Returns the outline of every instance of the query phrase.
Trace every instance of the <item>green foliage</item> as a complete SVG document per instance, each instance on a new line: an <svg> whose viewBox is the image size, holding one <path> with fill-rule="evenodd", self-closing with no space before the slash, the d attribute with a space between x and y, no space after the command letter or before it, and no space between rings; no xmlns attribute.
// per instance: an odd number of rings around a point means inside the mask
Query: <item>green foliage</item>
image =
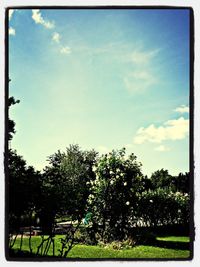
<svg viewBox="0 0 200 267"><path fill-rule="evenodd" d="M184 193L189 193L190 191L190 173L186 172L185 174L181 173L180 172L178 176L173 177L173 185L175 189L175 191L176 191Z"/></svg>
<svg viewBox="0 0 200 267"><path fill-rule="evenodd" d="M151 186L152 184L151 189L154 190L155 190L159 188L169 188L171 187L172 177L168 172L168 170L160 169L162 170L155 171L151 176Z"/></svg>
<svg viewBox="0 0 200 267"><path fill-rule="evenodd" d="M84 217L85 211L86 202L90 191L89 181L95 177L93 172L92 167L94 163L96 155L96 151L81 151L78 145L72 145L68 148L67 148L65 153L61 153L60 151L49 157L49 166L45 170L43 175L41 189L42 187L42 197L40 217L43 228L46 232L52 231L56 216L62 216L66 215L71 220L80 220Z"/></svg>
<svg viewBox="0 0 200 267"><path fill-rule="evenodd" d="M97 244L93 236L92 235L93 232L92 232L90 227L82 226L76 231L75 236L75 243L91 245L95 245Z"/></svg>
<svg viewBox="0 0 200 267"><path fill-rule="evenodd" d="M100 242L99 245L107 249L120 250L125 249L129 249L135 246L136 245L136 241L130 238L128 238L128 239L120 241L118 240L113 241L109 243L106 243Z"/></svg>
<svg viewBox="0 0 200 267"><path fill-rule="evenodd" d="M136 192L141 189L142 174L140 169L141 165L136 160L136 156L133 154L126 158L125 155L125 149L117 151L113 151L107 155L103 155L98 161L94 169L96 173L96 180L91 182L91 193L88 199L89 207L93 214L92 218L93 228L96 233L98 233L98 238L104 242L115 240L122 240L126 237L128 237L130 226L129 218L135 206Z"/></svg>
<svg viewBox="0 0 200 267"><path fill-rule="evenodd" d="M167 189L171 191L176 192L189 193L190 191L190 173L188 173L186 172L185 174L181 173L180 172L178 176L173 176L168 173L168 170L161 169L156 171L151 175L150 179L146 179L146 189L156 190L157 188Z"/></svg>

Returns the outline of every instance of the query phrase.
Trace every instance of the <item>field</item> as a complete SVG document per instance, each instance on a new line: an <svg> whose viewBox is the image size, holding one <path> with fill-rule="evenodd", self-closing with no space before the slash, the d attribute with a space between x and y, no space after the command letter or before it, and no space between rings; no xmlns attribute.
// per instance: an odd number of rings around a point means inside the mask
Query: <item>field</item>
<svg viewBox="0 0 200 267"><path fill-rule="evenodd" d="M187 246L183 246L189 244L189 238L185 236L180 237L172 236L167 237L157 237L158 242L158 246L141 245L133 247L133 248L117 250L110 247L106 248L106 247L97 246L81 245L79 244L75 245L68 255L68 258L75 259L103 259L107 258L112 259L124 259L128 258L137 259L148 259L152 258L163 259L190 259L190 252ZM41 238L39 237L32 237L31 246L32 244L33 253L36 252L37 246L39 245ZM59 238L62 237L58 235L55 239L56 245L55 255L59 257ZM24 251L29 251L28 243L29 239L28 238L24 238L22 249ZM15 251L19 248L20 242L20 238L17 238L16 242L14 247ZM49 256L53 255L52 254L52 249L49 250Z"/></svg>

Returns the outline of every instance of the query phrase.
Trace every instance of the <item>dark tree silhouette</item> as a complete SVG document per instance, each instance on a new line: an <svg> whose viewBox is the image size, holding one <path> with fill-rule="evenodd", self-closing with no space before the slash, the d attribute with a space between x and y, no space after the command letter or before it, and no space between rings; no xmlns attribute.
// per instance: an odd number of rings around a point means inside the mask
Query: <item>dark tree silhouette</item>
<svg viewBox="0 0 200 267"><path fill-rule="evenodd" d="M14 134L16 133L15 129L15 125L16 125L14 121L15 120L13 120L9 118L8 119L8 138L9 142L11 139L12 141L13 135ZM20 100L14 100L16 99L12 96L8 98L8 110L9 112L9 108L13 105L20 103ZM12 79L9 79L9 83L11 80Z"/></svg>

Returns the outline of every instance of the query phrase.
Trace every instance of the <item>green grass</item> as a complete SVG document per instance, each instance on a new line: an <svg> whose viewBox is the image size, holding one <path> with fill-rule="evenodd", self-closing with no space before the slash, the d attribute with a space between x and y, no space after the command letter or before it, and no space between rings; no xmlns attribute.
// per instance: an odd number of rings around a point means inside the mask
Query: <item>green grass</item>
<svg viewBox="0 0 200 267"><path fill-rule="evenodd" d="M76 245L70 252L68 256L68 257L73 258L127 258L188 258L189 256L189 251L177 250L171 249L159 248L151 246L138 246L130 249L116 250L111 249L103 248L96 246Z"/></svg>
<svg viewBox="0 0 200 267"><path fill-rule="evenodd" d="M190 240L190 238L185 236L169 236L165 237L159 237L155 238L158 240L165 241L182 242L189 242Z"/></svg>
<svg viewBox="0 0 200 267"><path fill-rule="evenodd" d="M68 254L68 258L95 258L99 259L104 258L125 258L123 259L130 258L157 258L161 259L168 258L183 258L187 259L190 255L189 250L184 250L164 248L160 247L152 246L146 246L140 245L129 249L115 250L111 248L107 248L98 246L94 246L84 245L77 244ZM37 248L41 241L41 237L32 237L32 245L33 253L36 252ZM177 241L177 240L187 242L188 237L177 237L171 236L173 237L168 237L170 241L173 240ZM24 237L22 249L24 251L29 251L28 243L29 239ZM55 240L56 242L56 247L55 254L59 256L59 244L60 244L59 240L62 236L56 236ZM20 244L20 239L18 238L15 244L14 249L18 249ZM51 248L48 255L52 255L52 250ZM158 237L158 241L160 238L163 240L161 237Z"/></svg>

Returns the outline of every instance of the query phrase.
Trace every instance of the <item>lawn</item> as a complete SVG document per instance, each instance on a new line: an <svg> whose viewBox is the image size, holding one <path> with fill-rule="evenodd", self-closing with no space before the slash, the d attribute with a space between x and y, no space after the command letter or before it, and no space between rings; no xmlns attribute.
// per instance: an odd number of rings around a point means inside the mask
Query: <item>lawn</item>
<svg viewBox="0 0 200 267"><path fill-rule="evenodd" d="M98 246L93 246L76 244L73 248L68 254L68 258L95 259L111 258L115 259L120 258L124 259L129 258L137 259L141 258L145 259L152 258L164 259L169 258L171 259L180 258L186 259L190 257L190 253L188 249L178 249L162 247L142 245L137 246L132 248L119 250L115 250L111 248L107 248ZM189 241L189 237L179 237L172 236L168 237L158 237L157 240L162 241L169 242L173 241L174 242L180 242L180 243ZM32 237L32 245L33 253L36 252L38 246L41 240L41 237ZM59 253L59 239L62 236L57 235L55 239L56 243L56 248L55 253L58 257ZM22 249L24 251L29 251L28 238L24 238ZM20 239L17 239L15 244L14 249L19 249ZM52 255L52 250L51 248L48 255Z"/></svg>
<svg viewBox="0 0 200 267"><path fill-rule="evenodd" d="M168 236L164 237L158 237L155 239L159 240L164 241L181 242L189 242L190 240L190 238L185 236Z"/></svg>
<svg viewBox="0 0 200 267"><path fill-rule="evenodd" d="M68 257L73 258L125 258L123 259L130 258L188 258L189 256L189 251L181 250L168 249L164 248L159 248L152 246L137 246L133 248L129 249L117 250L105 248L103 248L96 246L92 246L78 245L72 249L69 254Z"/></svg>

